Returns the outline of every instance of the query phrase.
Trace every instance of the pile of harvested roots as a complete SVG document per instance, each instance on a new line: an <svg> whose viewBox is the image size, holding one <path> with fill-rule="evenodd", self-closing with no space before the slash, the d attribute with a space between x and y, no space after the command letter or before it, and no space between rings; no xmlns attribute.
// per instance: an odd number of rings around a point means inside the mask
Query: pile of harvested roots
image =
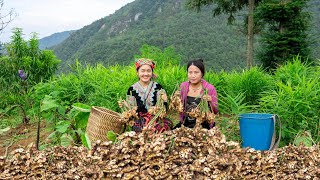
<svg viewBox="0 0 320 180"><path fill-rule="evenodd" d="M215 128L210 130L195 128L197 129L191 129L183 127L175 130L165 132L162 134L151 134L146 128L142 133L128 132L118 136L116 143L108 142L97 142L90 151L83 147L57 147L41 151L37 151L32 147L27 150L19 149L13 151L7 159L0 157L0 179L20 178L30 179L34 178L47 179L53 177L59 179L104 179L206 179L315 179L319 179L320 175L320 155L319 146L308 147L302 146L297 147L293 146L288 146L272 151L255 151L252 149L243 149L237 142L228 142L220 131Z"/></svg>

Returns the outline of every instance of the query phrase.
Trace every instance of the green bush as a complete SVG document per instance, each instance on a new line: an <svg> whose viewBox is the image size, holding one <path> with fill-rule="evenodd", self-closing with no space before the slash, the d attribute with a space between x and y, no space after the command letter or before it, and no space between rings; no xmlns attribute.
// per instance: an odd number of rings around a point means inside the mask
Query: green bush
<svg viewBox="0 0 320 180"><path fill-rule="evenodd" d="M249 105L257 105L258 103L259 98L262 97L262 93L272 88L272 78L260 68L256 67L250 68L252 69L242 71L241 73L235 71L229 74L225 74L225 82L226 80L225 89L226 93L233 97L235 97L240 93L244 93L245 99L244 103L245 102Z"/></svg>
<svg viewBox="0 0 320 180"><path fill-rule="evenodd" d="M26 41L22 38L22 29L18 28L13 30L13 34L10 41L6 46L7 51L8 55L0 58L0 83L1 81L0 97L2 102L0 105L0 109L6 109L10 106L14 107L18 107L22 109L23 121L24 123L28 123L30 118L27 117L27 112L32 106L32 101L30 98L30 90L32 86L38 83L48 81L54 74L57 69L60 62L56 57L52 51L39 49L39 43L36 34L33 34L30 40Z"/></svg>
<svg viewBox="0 0 320 180"><path fill-rule="evenodd" d="M279 68L277 72L276 71L274 77L275 84L274 82L275 89L265 92L265 95L260 100L261 110L267 112L279 115L281 118L283 126L282 129L282 139L283 137L282 145L292 143L296 135L308 130L310 130L312 137L318 141L319 137L320 98L319 97L320 90L319 75L320 74L313 70L316 68L305 65L296 61L285 64L287 65Z"/></svg>
<svg viewBox="0 0 320 180"><path fill-rule="evenodd" d="M313 78L314 73L318 72L317 71L317 68L313 67L308 64L304 63L301 63L301 58L298 56L296 56L292 61L287 63L283 66L281 66L274 72L274 76L273 76L275 81L280 81L284 83L289 83L295 86L299 85L301 82L301 77L305 77L308 79Z"/></svg>

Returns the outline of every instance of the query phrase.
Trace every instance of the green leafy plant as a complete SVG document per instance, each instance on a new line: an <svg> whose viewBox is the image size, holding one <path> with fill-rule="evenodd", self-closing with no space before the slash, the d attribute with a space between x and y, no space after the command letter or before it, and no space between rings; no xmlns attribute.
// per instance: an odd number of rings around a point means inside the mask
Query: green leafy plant
<svg viewBox="0 0 320 180"><path fill-rule="evenodd" d="M107 134L107 139L115 143L116 141L116 137L117 139L118 134L117 134L113 131L108 131Z"/></svg>
<svg viewBox="0 0 320 180"><path fill-rule="evenodd" d="M233 116L237 116L243 113L245 113L255 108L257 108L257 106L251 105L247 105L249 104L245 103L245 96L243 92L241 93L240 93L235 96L234 97L226 93L224 93L224 96L219 96L219 109L220 113L225 114L231 115Z"/></svg>
<svg viewBox="0 0 320 180"><path fill-rule="evenodd" d="M240 132L239 119L238 115L219 115L221 116L217 116L215 121L217 125L221 131L226 137L227 140L230 141L235 141L240 143L241 141Z"/></svg>
<svg viewBox="0 0 320 180"><path fill-rule="evenodd" d="M244 97L245 97L243 101L251 105L255 105L258 104L258 100L261 96L262 98L262 93L270 89L272 84L272 78L267 74L260 68L256 67L250 68L252 69L242 71L241 73L235 71L229 74L224 78L226 82L225 91L225 92L234 97L238 95L238 93L243 93Z"/></svg>
<svg viewBox="0 0 320 180"><path fill-rule="evenodd" d="M316 144L312 137L311 133L309 132L311 131L300 131L296 136L293 143L297 146L300 146L298 145L302 144L306 146L309 147L315 144Z"/></svg>
<svg viewBox="0 0 320 180"><path fill-rule="evenodd" d="M284 145L294 141L295 136L300 132L306 130L310 131L311 135L314 139L319 140L319 122L320 110L319 112L320 104L319 96L320 88L319 77L317 72L313 72L300 63L294 62L281 67L280 72L276 72L275 85L275 89L265 92L264 96L260 100L260 108L262 111L271 112L280 116L282 120L282 145ZM291 69L302 69L296 72Z"/></svg>
<svg viewBox="0 0 320 180"><path fill-rule="evenodd" d="M90 144L88 136L85 132L85 130L90 112L91 106L84 104L80 103L76 103L72 105L71 109L68 109L61 105L51 96L45 96L41 104L40 112L42 117L49 121L53 124L53 131L48 137L52 142L52 144L59 144L63 146L67 146L73 144L82 144L89 148L90 148Z"/></svg>
<svg viewBox="0 0 320 180"><path fill-rule="evenodd" d="M23 39L23 33L21 28L14 28L10 43L5 44L8 56L0 58L0 63L1 67L0 72L0 81L3 82L2 87L0 90L0 98L5 99L4 103L0 103L0 109L4 109L11 105L12 109L18 107L21 111L22 117L23 115L22 122L25 124L29 123L30 119L28 116L28 112L33 105L33 101L31 98L31 93L30 89L36 84L40 82L49 80L53 75L57 69L60 62L55 56L52 51L46 50L39 50L39 44L38 39L36 33L32 34L31 39L27 41Z"/></svg>

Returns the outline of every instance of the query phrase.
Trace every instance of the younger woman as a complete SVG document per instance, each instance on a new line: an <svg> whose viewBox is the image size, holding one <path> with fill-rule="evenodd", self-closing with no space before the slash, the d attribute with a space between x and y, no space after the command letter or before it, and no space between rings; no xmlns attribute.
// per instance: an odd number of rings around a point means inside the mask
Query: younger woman
<svg viewBox="0 0 320 180"><path fill-rule="evenodd" d="M211 107L211 111L217 114L218 112L218 106L217 93L215 87L203 79L205 73L205 69L202 58L196 60L190 61L187 65L188 81L182 82L180 86L181 92L181 97L180 97L184 107L184 112L180 114L180 123L177 124L176 127L180 127L182 123L185 127L193 128L196 123L196 119L189 116L186 112L191 112L191 110L197 107L200 102L201 98L209 102L209 107ZM214 121L211 125L206 121L201 124L203 128L211 129L215 125ZM207 89L208 95L204 95L205 90Z"/></svg>

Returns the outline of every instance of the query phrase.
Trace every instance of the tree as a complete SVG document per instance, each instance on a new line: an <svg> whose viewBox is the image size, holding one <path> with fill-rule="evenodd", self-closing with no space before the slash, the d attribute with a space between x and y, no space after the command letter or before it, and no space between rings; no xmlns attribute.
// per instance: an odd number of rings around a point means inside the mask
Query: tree
<svg viewBox="0 0 320 180"><path fill-rule="evenodd" d="M248 2L248 32L247 37L248 39L247 44L247 58L246 65L247 63L247 68L249 68L253 66L253 53L254 47L253 49L254 33L253 31L254 27L254 17L253 19L254 7L255 7L254 2L256 0L248 0L249 4Z"/></svg>
<svg viewBox="0 0 320 180"><path fill-rule="evenodd" d="M265 24L268 24L268 28L266 32L262 34L262 43L263 47L261 52L259 53L259 57L263 63L264 67L271 70L291 59L297 55L301 56L301 62L310 61L312 60L309 57L311 54L309 47L308 36L307 31L309 26L310 18L310 14L303 9L306 7L309 0L273 0L268 3L266 3L259 7L256 14L258 18L263 20Z"/></svg>
<svg viewBox="0 0 320 180"><path fill-rule="evenodd" d="M253 52L254 48L253 47L255 22L254 24L254 11L256 7L257 6L263 1L261 0L209 0L188 0L187 3L187 7L200 11L202 6L206 6L208 5L215 4L216 5L213 11L214 11L214 17L223 13L225 14L229 14L228 21L228 23L232 23L235 19L234 14L240 11L246 7L248 7L247 24L248 22L247 29L247 41L248 39L247 48L247 61L246 59L247 68L250 68L253 64Z"/></svg>
<svg viewBox="0 0 320 180"><path fill-rule="evenodd" d="M16 73L19 69L23 69L28 75L28 83L31 83L33 85L38 83L44 81L48 80L56 71L60 62L51 50L39 50L39 42L36 33L33 33L29 41L25 41L22 37L23 33L21 28L16 28L13 30L13 34L11 38L11 42L6 45L7 50L10 62L15 68L12 73Z"/></svg>
<svg viewBox="0 0 320 180"><path fill-rule="evenodd" d="M31 107L29 89L38 83L47 81L52 77L58 68L59 61L51 50L39 50L39 43L36 34L33 34L29 41L25 41L22 37L23 33L21 28L15 28L10 42L6 45L8 56L4 56L0 58L0 78L1 84L0 95L0 99L2 99L2 104L0 105L0 109L5 108L11 106L11 110L12 109L17 107L20 108L23 116L23 123L28 123L29 119L27 116L27 110ZM6 102L4 101L7 99L11 99Z"/></svg>
<svg viewBox="0 0 320 180"><path fill-rule="evenodd" d="M0 34L4 28L5 29L10 22L16 17L16 13L15 13L14 9L10 9L9 12L3 14L3 8L4 4L3 0L0 0Z"/></svg>

